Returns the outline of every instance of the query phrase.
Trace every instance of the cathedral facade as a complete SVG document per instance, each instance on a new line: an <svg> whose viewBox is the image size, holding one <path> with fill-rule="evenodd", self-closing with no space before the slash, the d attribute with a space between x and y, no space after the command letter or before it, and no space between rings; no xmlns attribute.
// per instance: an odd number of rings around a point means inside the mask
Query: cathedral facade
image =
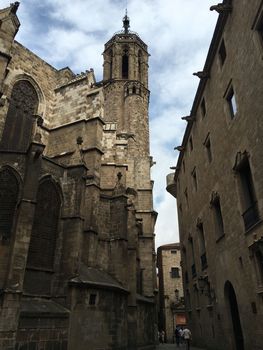
<svg viewBox="0 0 263 350"><path fill-rule="evenodd" d="M156 281L154 243L154 226L157 215L153 208L150 169L153 163L149 153L148 105L149 101L148 78L148 55L147 46L138 35L130 31L128 16L124 17L124 30L116 34L105 44L104 56L103 81L96 82L93 69L77 75L68 68L57 70L30 51L14 39L20 25L17 13L19 2L0 10L0 255L0 349L79 349L149 349L154 348L156 328L156 312L155 303Z"/></svg>

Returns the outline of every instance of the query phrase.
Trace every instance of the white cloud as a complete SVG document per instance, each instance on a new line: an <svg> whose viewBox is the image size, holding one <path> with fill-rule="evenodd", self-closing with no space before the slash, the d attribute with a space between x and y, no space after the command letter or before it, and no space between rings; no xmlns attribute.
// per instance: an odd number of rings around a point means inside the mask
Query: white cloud
<svg viewBox="0 0 263 350"><path fill-rule="evenodd" d="M172 148L181 143L186 123L179 118L190 113L198 80L192 73L202 69L217 17L216 13L209 12L209 7L214 4L214 0L129 0L128 7L129 16L131 20L131 30L136 31L149 47L150 56L150 83L151 97L150 108L151 152L157 164L153 168L152 172L155 183L154 192L156 209L159 213L156 228L156 246L178 240L176 205L175 199L165 191L166 183L166 175L171 172L170 167L175 165L178 154ZM125 2L114 0L74 0L74 4L69 0L43 0L39 3L34 0L22 0L18 12L21 23L21 27L17 37L20 42L39 55L51 64L58 68L68 65L75 71L79 72L93 67L98 81L102 76L102 55L104 45L116 31L121 30L124 11ZM1 7L9 6L10 0L1 0Z"/></svg>

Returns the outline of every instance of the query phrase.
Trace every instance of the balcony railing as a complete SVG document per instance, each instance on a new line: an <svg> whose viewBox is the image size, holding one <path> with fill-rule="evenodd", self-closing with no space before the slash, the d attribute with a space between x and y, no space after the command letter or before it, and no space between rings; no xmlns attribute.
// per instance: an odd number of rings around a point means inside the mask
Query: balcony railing
<svg viewBox="0 0 263 350"><path fill-rule="evenodd" d="M203 271L206 267L207 269L207 260L206 253L203 253L200 257L201 261L201 266Z"/></svg>
<svg viewBox="0 0 263 350"><path fill-rule="evenodd" d="M252 227L255 224L259 221L259 215L258 211L257 202L254 202L242 215L243 217L245 228L246 231Z"/></svg>

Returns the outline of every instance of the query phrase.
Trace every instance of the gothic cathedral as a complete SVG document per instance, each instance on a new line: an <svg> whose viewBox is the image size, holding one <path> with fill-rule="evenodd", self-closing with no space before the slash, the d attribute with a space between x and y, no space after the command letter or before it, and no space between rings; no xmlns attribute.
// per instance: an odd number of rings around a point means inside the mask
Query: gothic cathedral
<svg viewBox="0 0 263 350"><path fill-rule="evenodd" d="M0 349L69 350L102 350L153 349L156 335L156 310L155 305L156 291L154 229L157 214L153 209L151 171L152 160L149 154L148 91L148 57L147 46L138 35L129 30L129 20L126 14L123 20L124 30L114 35L105 45L104 56L103 81L96 82L93 70L76 75L68 67L58 70L47 63L23 46L14 39L20 25L17 13L19 2L0 10Z"/></svg>

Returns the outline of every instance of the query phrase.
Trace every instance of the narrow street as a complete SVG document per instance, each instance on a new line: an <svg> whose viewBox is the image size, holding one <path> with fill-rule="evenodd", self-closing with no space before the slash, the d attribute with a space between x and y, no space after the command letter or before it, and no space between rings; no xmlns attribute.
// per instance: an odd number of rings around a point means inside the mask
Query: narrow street
<svg viewBox="0 0 263 350"><path fill-rule="evenodd" d="M173 350L171 349L175 350L179 349L184 350L186 349L186 345L182 344L182 345L179 346L181 347L177 347L176 344L168 344L164 343L166 344L159 344L156 349L159 350ZM190 350L207 350L203 348L192 347L191 345Z"/></svg>

